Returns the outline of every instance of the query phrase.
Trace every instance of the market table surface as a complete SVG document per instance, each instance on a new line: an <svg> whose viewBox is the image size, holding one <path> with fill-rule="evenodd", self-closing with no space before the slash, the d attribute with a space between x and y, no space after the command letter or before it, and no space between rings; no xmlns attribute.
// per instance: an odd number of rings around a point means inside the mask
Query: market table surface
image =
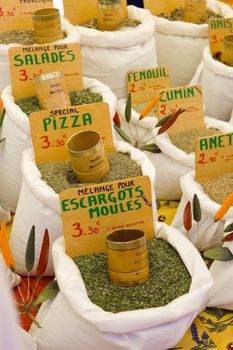
<svg viewBox="0 0 233 350"><path fill-rule="evenodd" d="M177 346L168 350L205 350L209 349L218 350L228 350L233 349L233 312L221 309L212 308L208 308L196 318L182 340L177 345ZM178 201L158 201L158 217L160 221L170 224L173 218L179 203ZM20 317L21 325L25 330L29 330L32 320L25 314ZM34 297L36 297L52 278L43 278L38 287ZM23 276L21 288L25 295L27 291L27 279ZM16 301L20 301L20 296L16 287L15 292ZM32 281L30 290L33 290L35 281ZM10 231L11 225L8 225ZM168 336L172 336L170 333Z"/></svg>

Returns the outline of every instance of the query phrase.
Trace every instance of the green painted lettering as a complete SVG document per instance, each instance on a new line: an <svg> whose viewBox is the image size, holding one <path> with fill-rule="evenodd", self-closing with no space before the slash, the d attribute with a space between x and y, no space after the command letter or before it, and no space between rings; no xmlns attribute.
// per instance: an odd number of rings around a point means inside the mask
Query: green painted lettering
<svg viewBox="0 0 233 350"><path fill-rule="evenodd" d="M83 124L84 126L88 125L92 125L92 117L90 113L85 113L85 115L84 113L82 117L83 119Z"/></svg>
<svg viewBox="0 0 233 350"><path fill-rule="evenodd" d="M48 132L46 131L48 131L48 127L51 123L52 119L51 121L51 118L47 118L43 119L43 125L44 131Z"/></svg>
<svg viewBox="0 0 233 350"><path fill-rule="evenodd" d="M203 150L208 150L208 144L207 139L200 139L200 148L201 152Z"/></svg>
<svg viewBox="0 0 233 350"><path fill-rule="evenodd" d="M14 61L19 62L18 64L13 64L17 67L21 66L25 63L24 62L20 57L20 55L16 55L15 57L14 55Z"/></svg>

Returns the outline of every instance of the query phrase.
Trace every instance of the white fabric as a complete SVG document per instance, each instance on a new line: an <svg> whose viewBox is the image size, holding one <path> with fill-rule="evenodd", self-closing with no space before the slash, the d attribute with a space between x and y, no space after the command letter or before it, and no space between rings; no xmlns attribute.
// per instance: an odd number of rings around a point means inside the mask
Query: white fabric
<svg viewBox="0 0 233 350"><path fill-rule="evenodd" d="M1 285L0 292L0 350L36 350L37 348L35 342L32 337L21 328L22 327L17 326L16 310L15 309L12 296L10 294L9 286L7 285L7 281L5 278L5 273L2 269L2 265L0 262L0 287Z"/></svg>
<svg viewBox="0 0 233 350"><path fill-rule="evenodd" d="M6 223L9 223L11 219L11 213L5 209L1 206L0 207L0 224L4 219Z"/></svg>
<svg viewBox="0 0 233 350"><path fill-rule="evenodd" d="M42 305L37 317L42 326L40 330L32 327L30 331L37 343L39 350L74 350L78 349L87 350L97 349L106 350L164 350L176 345L183 336L198 313L205 308L208 300L208 292L212 284L212 279L201 257L191 243L176 230L164 224L158 223L157 228L158 237L165 239L178 251L192 278L190 291L167 305L162 307L116 313L107 312L89 301L83 280L79 271L72 259L65 254L64 239L60 238L53 244L53 255L55 272L60 291L55 299Z"/></svg>
<svg viewBox="0 0 233 350"><path fill-rule="evenodd" d="M193 225L189 233L189 237L193 244L199 247L203 250L209 249L213 247L221 244L223 228L225 221L233 217L233 207L231 207L222 219L214 224L214 217L221 205L210 199L210 198L203 190L201 185L195 181L195 175L194 171L191 171L185 175L181 177L180 181L182 192L182 198L172 223L172 226L176 228L185 235L187 235L186 231L183 225L183 217L184 209L188 201L192 203L194 194L198 194L197 195L200 201L202 213L202 218L198 225L193 219Z"/></svg>
<svg viewBox="0 0 233 350"><path fill-rule="evenodd" d="M168 66L171 77L172 86L180 86L188 84L194 74L197 67L201 60L202 55L202 51L208 43L208 25L206 24L199 25L180 21L170 21L160 17L154 16L156 27L155 35L158 61L158 66ZM208 0L207 2L208 8L223 17L233 17L233 10L227 5L221 2L213 0Z"/></svg>
<svg viewBox="0 0 233 350"><path fill-rule="evenodd" d="M233 288L233 260L228 262L222 262L215 260L210 268L210 272L213 278L214 284L210 291L210 296L208 306L212 307L225 308L223 309L233 310L233 296L232 292ZM227 247L233 255L233 241L229 242L225 242L222 247ZM228 224L232 223L232 219L225 223L225 228ZM223 233L223 237L224 237L230 233Z"/></svg>
<svg viewBox="0 0 233 350"><path fill-rule="evenodd" d="M30 130L29 119L26 114L22 112L20 108L15 103L11 92L11 88L9 86L3 90L2 97L4 107L6 111L5 117L0 132L0 138L7 138L4 142L0 144L0 161L1 165L0 170L0 203L6 208L12 211L15 211L17 203L22 180L21 170L20 167L23 150L32 146L31 134ZM109 104L110 115L113 119L116 109L116 97L107 86L96 80L95 79L83 78L83 82L84 88L88 88L94 92L100 93L103 97L103 101Z"/></svg>
<svg viewBox="0 0 233 350"><path fill-rule="evenodd" d="M180 177L195 167L195 157L194 153L189 154L189 155L176 147L171 143L167 133L162 134L153 139L153 137L158 132L154 130L149 132L144 141L151 140L147 143L151 143L155 142L162 151L160 154L156 154L144 151L153 163L156 169L156 195L158 199L167 199L176 200L181 198ZM150 117L146 117L138 123L139 115L135 110L132 110L132 117L130 125L134 135L136 135L136 126L139 125L139 135L140 137L146 134L157 122L157 118ZM205 117L205 124L207 128L215 128L223 132L233 132L233 125L213 118ZM122 122L122 127L129 136L129 130L124 116L125 112L125 106L126 100L122 99L118 101L117 110ZM121 139L117 133L117 139Z"/></svg>
<svg viewBox="0 0 233 350"><path fill-rule="evenodd" d="M0 44L0 78L1 76L0 83L0 92L7 86L11 84L10 71L8 52L9 48L13 47L22 46L18 44L12 44L6 45ZM57 43L62 44L67 43L80 42L80 36L78 32L74 30L67 20L62 19L62 28L63 32L65 32L66 36L64 39L58 40L52 43L55 44Z"/></svg>
<svg viewBox="0 0 233 350"><path fill-rule="evenodd" d="M190 84L201 84L202 86L203 95L205 107L205 112L212 117L220 120L229 121L231 116L233 105L233 97L232 93L233 87L233 67L228 66L214 59L213 59L209 46L206 46L203 52L203 57L202 61L198 67L196 72Z"/></svg>
<svg viewBox="0 0 233 350"><path fill-rule="evenodd" d="M11 272L11 271L7 266L4 260L2 253L0 253L0 269L4 275L7 283L9 287L9 288L13 288L19 284L21 283L21 278L20 276L16 274Z"/></svg>
<svg viewBox="0 0 233 350"><path fill-rule="evenodd" d="M95 29L87 28L80 26L75 26L76 30L80 33L82 49L82 55L83 75L100 80L111 88L118 98L126 97L127 93L126 80L126 72L143 68L155 67L157 64L157 60L154 35L154 24L153 17L148 10L140 9L133 6L128 6L128 14L129 18L133 18L138 20L142 23L135 28L130 28L119 31L112 32L108 31L103 32Z"/></svg>
<svg viewBox="0 0 233 350"><path fill-rule="evenodd" d="M41 175L35 163L32 149L24 150L22 164L23 182L20 193L17 209L14 220L10 238L10 244L14 258L15 258L18 272L25 274L26 272L24 259L25 255L26 246L31 227L34 223L36 230L36 241L35 252L36 260L35 267L31 274L34 274L38 259L44 231L46 227L49 232L51 245L59 236L63 235L59 197L45 182L41 180ZM116 151L124 153L129 153L132 160L141 166L143 175L148 175L151 181L153 204L155 219L157 218L156 202L154 190L155 180L155 169L149 159L142 152L123 142L117 142L116 147ZM54 275L51 253L45 275Z"/></svg>

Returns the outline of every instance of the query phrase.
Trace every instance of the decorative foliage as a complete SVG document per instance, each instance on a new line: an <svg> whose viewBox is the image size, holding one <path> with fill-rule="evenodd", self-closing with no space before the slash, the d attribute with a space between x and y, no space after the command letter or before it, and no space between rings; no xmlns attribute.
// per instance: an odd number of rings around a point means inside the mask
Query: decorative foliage
<svg viewBox="0 0 233 350"><path fill-rule="evenodd" d="M192 213L190 200L186 205L184 210L183 217L183 222L184 228L187 230L185 231L190 231L190 230L192 227Z"/></svg>
<svg viewBox="0 0 233 350"><path fill-rule="evenodd" d="M131 118L131 93L129 93L128 96L125 108L125 118L128 123L130 122Z"/></svg>
<svg viewBox="0 0 233 350"><path fill-rule="evenodd" d="M33 305L36 306L37 306L48 300L49 300L55 297L59 291L59 287L58 286L57 281L53 281L49 283L43 290L34 302Z"/></svg>
<svg viewBox="0 0 233 350"><path fill-rule="evenodd" d="M227 226L224 230L225 234L226 233L233 231L233 222Z"/></svg>
<svg viewBox="0 0 233 350"><path fill-rule="evenodd" d="M16 270L16 264L13 256L10 249L8 241L8 237L6 227L6 223L3 219L1 226L0 237L0 241L2 249L2 252L4 260L8 268L13 272L17 271Z"/></svg>
<svg viewBox="0 0 233 350"><path fill-rule="evenodd" d="M35 260L35 226L33 225L31 229L27 244L25 256L25 265L28 272L31 272L33 268Z"/></svg>
<svg viewBox="0 0 233 350"><path fill-rule="evenodd" d="M208 258L209 259L221 261L229 261L233 260L233 256L230 250L226 247L218 247L220 248L215 248L208 250L204 252L204 257Z"/></svg>
<svg viewBox="0 0 233 350"><path fill-rule="evenodd" d="M40 255L36 271L36 276L38 277L42 275L45 271L48 263L49 255L49 248L50 244L48 231L49 230L45 229L43 241L42 243Z"/></svg>
<svg viewBox="0 0 233 350"><path fill-rule="evenodd" d="M58 287L56 282L50 283L41 293L33 304L33 298L39 282L41 280L42 276L46 269L48 263L49 253L49 234L47 229L45 229L43 240L41 247L40 255L36 271L37 280L33 291L30 297L30 279L29 272L31 272L34 266L35 258L35 226L33 225L30 232L27 244L25 255L25 262L26 268L28 272L28 283L27 287L28 291L27 296L25 298L21 291L20 286L17 286L21 297L21 301L17 303L19 307L21 315L22 314L26 313L39 328L41 327L33 315L33 310L44 301L49 299L56 295L58 291ZM14 273L16 273L16 264L13 256L9 247L8 238L5 221L3 221L1 226L0 237L0 242L2 250L3 257L5 262L9 269Z"/></svg>
<svg viewBox="0 0 233 350"><path fill-rule="evenodd" d="M233 232L230 233L226 236L223 238L223 242L228 242L233 241Z"/></svg>
<svg viewBox="0 0 233 350"><path fill-rule="evenodd" d="M201 220L202 215L201 212L201 208L199 199L197 195L198 194L194 194L193 201L193 217L196 222L200 222Z"/></svg>
<svg viewBox="0 0 233 350"><path fill-rule="evenodd" d="M170 114L161 120L150 129L141 137L139 137L138 132L138 128L139 124L137 124L137 130L136 135L133 135L130 125L131 117L131 94L129 93L126 103L125 110L125 117L130 134L129 137L126 132L121 128L121 122L118 114L116 113L113 120L114 122L114 127L117 132L123 140L131 144L135 147L152 153L162 153L158 146L154 143L148 145L148 142L155 138L158 135L163 133L169 129L175 122L180 114L186 110L180 108L177 111ZM140 114L138 122L147 116L151 109L156 105L163 95L163 94L157 96L151 101L148 104ZM157 135L153 136L150 140L144 141L143 140L154 128L158 128Z"/></svg>
<svg viewBox="0 0 233 350"><path fill-rule="evenodd" d="M207 317L202 316L200 317L201 321L207 328L209 332L213 333L218 332L216 333L220 333L222 332L228 328L233 326L233 316L229 315L229 311L223 309L213 308L207 308L204 313ZM209 318L208 319L208 315L209 315L217 320L216 321Z"/></svg>
<svg viewBox="0 0 233 350"><path fill-rule="evenodd" d="M215 215L214 220L215 222L221 220L223 217L227 212L232 205L233 203L233 191L226 199L223 203L222 205Z"/></svg>

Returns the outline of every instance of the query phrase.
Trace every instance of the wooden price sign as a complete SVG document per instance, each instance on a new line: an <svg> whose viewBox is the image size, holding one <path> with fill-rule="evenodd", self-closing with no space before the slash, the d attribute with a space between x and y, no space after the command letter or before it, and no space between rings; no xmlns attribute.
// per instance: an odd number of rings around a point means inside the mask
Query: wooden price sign
<svg viewBox="0 0 233 350"><path fill-rule="evenodd" d="M76 25L86 21L93 17L97 17L97 0L87 0L83 1L71 0L63 0L64 9L64 13L65 17L73 24ZM124 17L128 16L127 15L127 2L126 0L122 0L123 14Z"/></svg>
<svg viewBox="0 0 233 350"><path fill-rule="evenodd" d="M101 133L106 152L115 152L113 141L111 124L109 112L109 107L107 103L97 103L95 104L90 104L70 107L66 107L61 109L45 110L33 113L29 117L36 162L41 163L51 161L59 161L68 160L69 156L65 144L69 137L74 133L85 130L94 130Z"/></svg>
<svg viewBox="0 0 233 350"><path fill-rule="evenodd" d="M233 18L219 18L217 19L211 19L210 18L208 27L209 29L209 36L210 46L211 52L213 56L219 55L220 59L224 50L223 45L223 40L225 36L233 34Z"/></svg>
<svg viewBox="0 0 233 350"><path fill-rule="evenodd" d="M196 141L196 177L197 181L206 181L212 178L233 172L233 133L225 133L223 134L218 134L205 137L198 138Z"/></svg>
<svg viewBox="0 0 233 350"><path fill-rule="evenodd" d="M167 67L160 67L156 68L152 68L140 70L132 71L127 74L127 79L128 93L131 93L132 103L141 103L149 101L155 98L156 90L170 87L170 81L168 69Z"/></svg>
<svg viewBox="0 0 233 350"><path fill-rule="evenodd" d="M121 228L135 228L143 230L145 232L147 239L152 239L155 235L154 229L153 210L151 194L151 183L149 177L145 176L141 176L132 178L89 186L70 189L60 192L60 198L61 212L63 224L67 254L72 257L89 254L95 252L97 253L106 251L105 240L107 233L113 230Z"/></svg>
<svg viewBox="0 0 233 350"><path fill-rule="evenodd" d="M13 47L9 49L10 70L11 76L12 93L15 99L33 95L35 95L35 91L32 82L32 78L46 73L57 71L63 72L68 91L79 90L83 89L82 76L81 53L80 43L70 43L68 44L51 44L32 46L23 46Z"/></svg>
<svg viewBox="0 0 233 350"><path fill-rule="evenodd" d="M38 9L49 8L53 7L53 0L5 0L1 1L0 8L0 32L11 30L28 29L32 29L33 27L32 17L32 13Z"/></svg>
<svg viewBox="0 0 233 350"><path fill-rule="evenodd" d="M161 13L168 13L178 7L183 6L184 6L185 1L183 0L165 0L161 1L149 0L145 0L143 1L144 5L144 8L149 9L153 15L157 15Z"/></svg>
<svg viewBox="0 0 233 350"><path fill-rule="evenodd" d="M168 130L168 134L172 134L192 129L197 129L205 127L204 120L203 101L201 87L196 85L194 86L186 86L157 90L157 94L159 95L163 93L163 96L160 100L157 105L157 115L159 120L180 108L187 110L180 115L176 121Z"/></svg>

